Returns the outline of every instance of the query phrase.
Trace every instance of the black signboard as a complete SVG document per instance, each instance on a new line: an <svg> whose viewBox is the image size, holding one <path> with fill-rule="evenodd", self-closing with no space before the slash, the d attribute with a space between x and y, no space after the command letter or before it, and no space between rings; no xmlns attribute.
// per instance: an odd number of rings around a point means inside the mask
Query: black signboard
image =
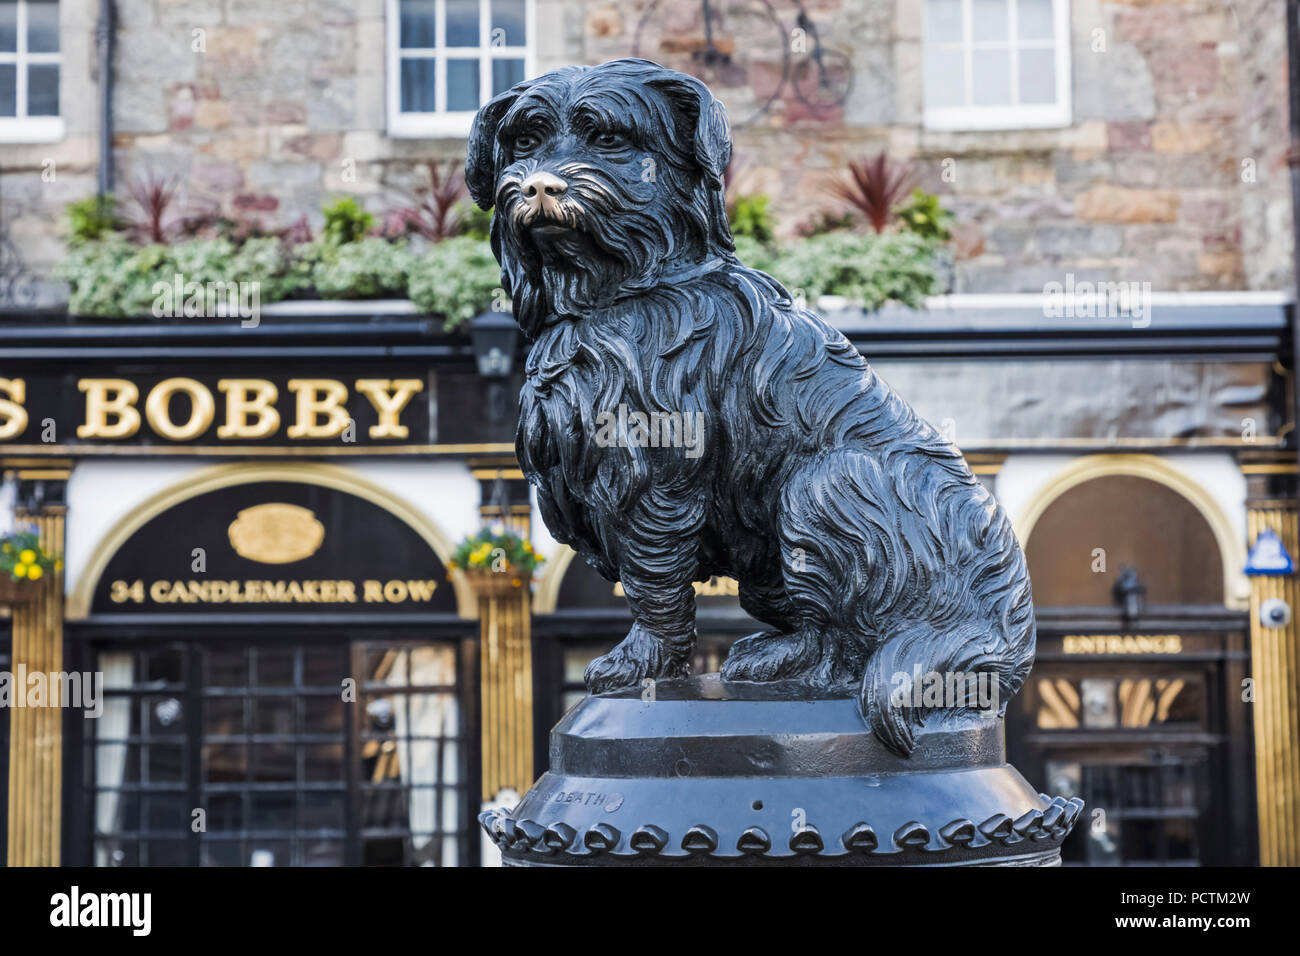
<svg viewBox="0 0 1300 956"><path fill-rule="evenodd" d="M314 484L285 481L260 481L214 490L187 500L150 519L113 555L95 587L91 613L232 614L368 613L395 611L455 614L456 598L444 566L424 537L389 511L357 495Z"/></svg>
<svg viewBox="0 0 1300 956"><path fill-rule="evenodd" d="M425 367L326 368L298 366L291 372L261 363L205 369L190 367L137 365L53 374L5 367L0 360L0 444L55 452L73 445L80 453L166 446L202 448L208 450L258 448L363 448L375 451L433 445L436 441L436 390L433 374Z"/></svg>

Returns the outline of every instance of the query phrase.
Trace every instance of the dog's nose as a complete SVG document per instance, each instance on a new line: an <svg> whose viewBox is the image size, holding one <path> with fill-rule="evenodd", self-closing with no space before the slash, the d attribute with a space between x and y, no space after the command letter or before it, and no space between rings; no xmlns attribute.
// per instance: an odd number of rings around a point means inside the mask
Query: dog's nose
<svg viewBox="0 0 1300 956"><path fill-rule="evenodd" d="M522 183L521 188L524 197L528 199L535 199L542 195L557 197L567 191L567 183L559 177L545 171L538 171L527 177Z"/></svg>
<svg viewBox="0 0 1300 956"><path fill-rule="evenodd" d="M528 176L521 184L521 192L526 209L524 221L528 222L540 217L559 218L559 199L567 190L567 183L559 177L548 172L538 171Z"/></svg>

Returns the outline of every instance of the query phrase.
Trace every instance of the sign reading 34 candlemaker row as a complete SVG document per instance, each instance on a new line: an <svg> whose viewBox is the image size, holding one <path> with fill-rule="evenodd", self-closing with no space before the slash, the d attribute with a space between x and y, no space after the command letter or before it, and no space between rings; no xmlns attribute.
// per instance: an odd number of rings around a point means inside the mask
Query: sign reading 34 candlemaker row
<svg viewBox="0 0 1300 956"><path fill-rule="evenodd" d="M149 520L120 547L107 564L95 588L91 613L363 613L387 610L455 614L457 602L445 568L430 545L407 524L379 506L353 494L313 484L285 481L262 481L222 488L188 499Z"/></svg>

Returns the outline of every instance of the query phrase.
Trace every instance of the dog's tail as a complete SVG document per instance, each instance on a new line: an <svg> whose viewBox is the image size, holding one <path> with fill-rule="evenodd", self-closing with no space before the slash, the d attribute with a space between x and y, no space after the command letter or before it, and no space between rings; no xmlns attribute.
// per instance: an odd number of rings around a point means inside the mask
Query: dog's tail
<svg viewBox="0 0 1300 956"><path fill-rule="evenodd" d="M1016 656L1009 656L1006 637L973 623L960 626L956 631L940 630L925 622L915 622L878 643L866 665L858 692L859 710L877 738L896 754L909 757L915 748L918 731L927 724L940 723L952 726L992 716L985 708L990 702L997 716L1003 716L1007 702L1023 681L1026 668ZM955 706L951 696L954 691L965 695ZM930 698L936 688L941 699Z"/></svg>

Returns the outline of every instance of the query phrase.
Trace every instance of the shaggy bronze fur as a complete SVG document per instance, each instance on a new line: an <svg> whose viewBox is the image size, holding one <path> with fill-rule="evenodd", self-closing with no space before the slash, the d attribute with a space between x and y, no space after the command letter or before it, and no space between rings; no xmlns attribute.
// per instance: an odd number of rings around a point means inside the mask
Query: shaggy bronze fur
<svg viewBox="0 0 1300 956"><path fill-rule="evenodd" d="M701 82L643 60L618 60L596 67L570 67L521 84L484 105L474 122L467 159L467 183L482 208L496 207L491 238L519 324L531 341L516 449L553 536L575 548L609 580L622 580L635 622L625 641L589 666L585 680L593 693L686 674L695 637L694 582L718 574L737 578L742 607L772 629L737 641L721 672L731 682L797 678L823 688L852 687L874 732L897 753L910 753L920 728L952 727L980 719L972 706L925 708L892 696L901 675L995 673L1002 709L1024 680L1034 657L1034 617L1025 560L1003 512L970 471L959 452L884 383L840 333L794 302L779 282L737 261L725 211L722 176L732 150L725 111ZM698 448L674 441L691 421L703 424Z"/></svg>

